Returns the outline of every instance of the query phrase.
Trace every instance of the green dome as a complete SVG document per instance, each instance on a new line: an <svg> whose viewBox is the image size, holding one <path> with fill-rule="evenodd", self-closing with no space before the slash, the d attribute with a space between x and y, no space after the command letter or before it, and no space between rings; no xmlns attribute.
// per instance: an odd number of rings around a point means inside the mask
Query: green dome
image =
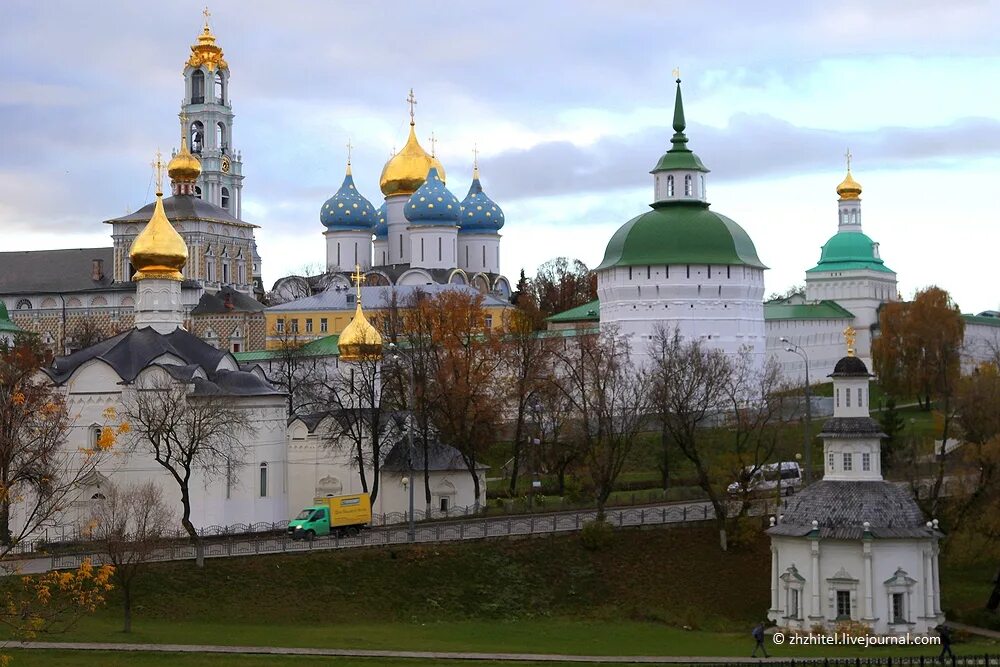
<svg viewBox="0 0 1000 667"><path fill-rule="evenodd" d="M854 270L866 269L884 272L892 272L876 254L875 249L875 242L865 234L860 232L837 232L822 248L821 257L816 267L808 270L807 272Z"/></svg>
<svg viewBox="0 0 1000 667"><path fill-rule="evenodd" d="M657 202L652 210L633 218L618 229L608 244L603 262L594 270L600 270L617 266L694 264L741 265L765 269L748 234L734 221L709 209L707 203L697 201Z"/></svg>

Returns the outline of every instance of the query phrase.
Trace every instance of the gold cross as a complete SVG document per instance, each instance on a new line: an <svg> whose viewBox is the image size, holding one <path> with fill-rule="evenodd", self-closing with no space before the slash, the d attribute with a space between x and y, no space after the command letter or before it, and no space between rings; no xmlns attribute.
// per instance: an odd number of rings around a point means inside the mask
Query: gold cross
<svg viewBox="0 0 1000 667"><path fill-rule="evenodd" d="M349 137L346 145L347 151L347 165L350 166L351 162L352 149L353 147Z"/></svg>
<svg viewBox="0 0 1000 667"><path fill-rule="evenodd" d="M161 153L158 148L156 155L156 159L151 164L154 170L157 195L162 195L162 177L163 165Z"/></svg>
<svg viewBox="0 0 1000 667"><path fill-rule="evenodd" d="M474 145L473 151L474 157L474 169L478 170L478 156L479 152L478 150L478 146L475 142Z"/></svg>
<svg viewBox="0 0 1000 667"><path fill-rule="evenodd" d="M182 112L179 114L181 129L181 140L183 146L186 140L187 132L187 122L188 118L186 112Z"/></svg>
<svg viewBox="0 0 1000 667"><path fill-rule="evenodd" d="M417 100L415 98L413 89L411 88L407 97L407 102L409 103L411 120L411 125L415 124L414 123L414 106L417 104Z"/></svg>
<svg viewBox="0 0 1000 667"><path fill-rule="evenodd" d="M433 157L435 157L436 149L436 144L437 140L436 140L434 132L432 131L429 141L430 141L432 150L431 155Z"/></svg>
<svg viewBox="0 0 1000 667"><path fill-rule="evenodd" d="M680 79L680 71L679 67L675 67L672 72L674 78L676 79Z"/></svg>
<svg viewBox="0 0 1000 667"><path fill-rule="evenodd" d="M205 18L205 27L207 28L209 25L209 18L211 14L208 7L206 6L202 12Z"/></svg>
<svg viewBox="0 0 1000 667"><path fill-rule="evenodd" d="M854 356L855 352L854 348L856 336L856 330L852 326L848 326L842 332L847 344L847 356Z"/></svg>
<svg viewBox="0 0 1000 667"><path fill-rule="evenodd" d="M846 159L847 163L847 170L850 171L851 167L851 163L852 155L850 149L848 148L845 154Z"/></svg>
<svg viewBox="0 0 1000 667"><path fill-rule="evenodd" d="M361 284L366 281L365 276L361 273L359 264L356 264L355 270L356 269L355 273L350 276L356 285L356 290L357 298L359 305L361 302Z"/></svg>

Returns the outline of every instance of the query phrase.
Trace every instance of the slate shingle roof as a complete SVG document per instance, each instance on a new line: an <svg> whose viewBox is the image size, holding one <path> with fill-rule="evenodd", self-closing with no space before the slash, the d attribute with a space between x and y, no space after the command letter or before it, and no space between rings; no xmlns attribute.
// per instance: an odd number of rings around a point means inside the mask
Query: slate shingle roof
<svg viewBox="0 0 1000 667"><path fill-rule="evenodd" d="M428 449L429 471L467 471L468 469L459 451L454 447L438 442L432 442ZM403 439L392 447L382 465L382 470L392 472L409 472L408 457L409 446L407 440ZM423 449L418 438L414 437L412 461L413 470L424 470L424 462ZM488 469L489 466L478 464L477 469Z"/></svg>
<svg viewBox="0 0 1000 667"><path fill-rule="evenodd" d="M780 512L783 516L782 521L767 531L770 535L804 536L812 532L812 521L818 521L819 537L838 539L860 539L864 533L863 523L869 522L871 534L877 538L930 537L936 533L926 527L925 518L906 487L883 481L860 481L854 482L821 480L785 499Z"/></svg>
<svg viewBox="0 0 1000 667"><path fill-rule="evenodd" d="M867 378L871 376L865 364L860 358L853 356L845 356L839 360L835 366L834 371L829 377L863 377Z"/></svg>
<svg viewBox="0 0 1000 667"><path fill-rule="evenodd" d="M110 275L113 267L113 247L0 252L0 293L15 294L74 292L89 290L129 289L127 284L114 284ZM92 262L95 258L103 261L104 278L98 281L92 280Z"/></svg>
<svg viewBox="0 0 1000 667"><path fill-rule="evenodd" d="M170 222L181 222L189 220L205 220L222 222L249 227L255 226L236 219L228 211L209 202L190 195L166 197L163 201L164 212ZM104 221L108 223L139 223L143 224L149 222L155 206L155 202L151 202L145 206L124 216Z"/></svg>
<svg viewBox="0 0 1000 667"><path fill-rule="evenodd" d="M875 420L870 417L834 417L827 420L822 427L819 437L846 437L883 438L888 437L883 432L881 425Z"/></svg>
<svg viewBox="0 0 1000 667"><path fill-rule="evenodd" d="M229 353L216 349L187 331L177 329L168 334L161 334L148 327L125 332L67 356L56 358L51 367L44 370L57 385L66 382L80 366L95 359L108 364L125 382L131 382L157 359L165 355L174 356L185 363L179 365L161 364L171 376L181 381L194 381L196 394L265 395L277 395L282 393L253 374L245 371L231 371L218 368L220 363ZM203 370L208 379L194 376L198 368Z"/></svg>
<svg viewBox="0 0 1000 667"><path fill-rule="evenodd" d="M205 292L201 297L198 303L192 310L192 315L243 313L252 313L265 311L266 306L255 299L229 287L225 286L215 294ZM226 299L227 295L232 308L226 307Z"/></svg>

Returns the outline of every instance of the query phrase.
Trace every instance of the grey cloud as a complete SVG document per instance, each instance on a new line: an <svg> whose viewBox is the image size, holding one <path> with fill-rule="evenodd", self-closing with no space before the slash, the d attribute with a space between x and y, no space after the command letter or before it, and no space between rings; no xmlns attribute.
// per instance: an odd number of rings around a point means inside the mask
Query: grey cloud
<svg viewBox="0 0 1000 667"><path fill-rule="evenodd" d="M689 145L712 171L713 182L727 182L794 175L819 170L842 170L844 148L849 147L868 170L895 167L946 167L962 159L995 155L1000 149L1000 120L967 117L941 128L884 128L863 132L839 132L804 128L764 115L735 115L725 129L688 126ZM523 151L509 151L481 161L491 194L501 201L527 197L592 193L597 191L648 185L645 175L669 146L671 128L651 128L625 137L607 137L585 147L566 142L548 142Z"/></svg>

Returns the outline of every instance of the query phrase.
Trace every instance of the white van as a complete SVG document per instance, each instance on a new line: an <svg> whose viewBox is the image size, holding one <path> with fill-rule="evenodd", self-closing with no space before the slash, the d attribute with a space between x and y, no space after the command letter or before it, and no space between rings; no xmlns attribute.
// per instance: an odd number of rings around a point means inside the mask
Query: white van
<svg viewBox="0 0 1000 667"><path fill-rule="evenodd" d="M750 494L759 495L776 494L780 482L781 494L788 496L792 494L802 486L802 474L800 464L795 461L786 461L778 463L766 464L754 471L754 466L748 466L743 473L744 479L738 480L729 485L728 490L730 494L740 494L744 485Z"/></svg>

